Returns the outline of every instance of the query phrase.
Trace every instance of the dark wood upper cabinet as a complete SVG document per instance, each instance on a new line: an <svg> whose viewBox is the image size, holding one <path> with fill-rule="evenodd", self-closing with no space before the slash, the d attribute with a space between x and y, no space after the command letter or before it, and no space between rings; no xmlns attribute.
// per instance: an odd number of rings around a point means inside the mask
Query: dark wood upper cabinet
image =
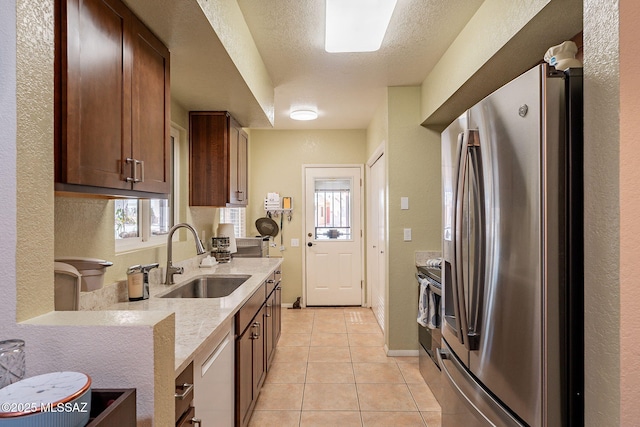
<svg viewBox="0 0 640 427"><path fill-rule="evenodd" d="M247 135L228 112L199 112L191 111L189 115L190 127L189 131L190 151L190 206L241 207L247 205L248 195L248 184L247 161L248 139Z"/></svg>
<svg viewBox="0 0 640 427"><path fill-rule="evenodd" d="M57 4L56 37L56 109L56 190L108 195L143 196L147 193L166 194L170 191L170 158L169 143L170 121L169 50L120 0L58 0Z"/></svg>

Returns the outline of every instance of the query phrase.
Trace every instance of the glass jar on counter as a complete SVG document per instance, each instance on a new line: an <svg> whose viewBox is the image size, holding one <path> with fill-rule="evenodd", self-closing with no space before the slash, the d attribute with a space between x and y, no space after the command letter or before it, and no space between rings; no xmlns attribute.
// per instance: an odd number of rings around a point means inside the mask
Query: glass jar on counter
<svg viewBox="0 0 640 427"><path fill-rule="evenodd" d="M20 339L10 339L8 340L0 341L0 388L2 388L23 379L25 375L26 366L25 365L25 351L24 353L25 342Z"/></svg>

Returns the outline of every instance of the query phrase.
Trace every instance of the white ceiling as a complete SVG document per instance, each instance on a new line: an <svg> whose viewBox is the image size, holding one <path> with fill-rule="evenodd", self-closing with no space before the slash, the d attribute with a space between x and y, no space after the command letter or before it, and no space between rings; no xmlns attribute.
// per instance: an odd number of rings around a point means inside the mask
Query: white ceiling
<svg viewBox="0 0 640 427"><path fill-rule="evenodd" d="M368 53L327 53L324 49L324 0L281 0L271 1L237 0L272 80L275 90L275 127L282 129L311 128L318 129L366 128L380 104L386 87L420 85L434 65L481 4L483 0L399 0L380 50ZM316 107L320 118L311 122L296 122L287 117L292 107Z"/></svg>
<svg viewBox="0 0 640 427"><path fill-rule="evenodd" d="M380 104L386 87L420 85L433 66L480 6L483 0L399 0L380 51L370 53L328 53L324 51L324 0L237 0L272 82L274 89L275 129L362 129L367 127ZM188 110L229 110L244 127L270 128L270 123L241 77L196 2L192 0L128 0L129 7L166 43L171 52L171 96ZM310 122L296 122L288 118L290 110L297 107L311 107L317 109L320 118Z"/></svg>

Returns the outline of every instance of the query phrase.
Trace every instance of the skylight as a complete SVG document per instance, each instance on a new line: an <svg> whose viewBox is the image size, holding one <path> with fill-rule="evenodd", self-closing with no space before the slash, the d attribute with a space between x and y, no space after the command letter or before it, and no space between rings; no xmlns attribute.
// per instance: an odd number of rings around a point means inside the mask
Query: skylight
<svg viewBox="0 0 640 427"><path fill-rule="evenodd" d="M330 53L349 52L370 52L377 51L381 45L395 7L398 0L326 0L326 17L325 50Z"/></svg>

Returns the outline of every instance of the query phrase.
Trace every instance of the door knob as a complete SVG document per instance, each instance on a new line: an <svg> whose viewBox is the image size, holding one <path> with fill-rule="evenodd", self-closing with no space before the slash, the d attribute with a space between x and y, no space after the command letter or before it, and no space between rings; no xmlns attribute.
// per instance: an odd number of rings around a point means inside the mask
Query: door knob
<svg viewBox="0 0 640 427"><path fill-rule="evenodd" d="M308 244L308 247L312 247L313 245L313 243L312 242L308 242L307 246Z"/></svg>

